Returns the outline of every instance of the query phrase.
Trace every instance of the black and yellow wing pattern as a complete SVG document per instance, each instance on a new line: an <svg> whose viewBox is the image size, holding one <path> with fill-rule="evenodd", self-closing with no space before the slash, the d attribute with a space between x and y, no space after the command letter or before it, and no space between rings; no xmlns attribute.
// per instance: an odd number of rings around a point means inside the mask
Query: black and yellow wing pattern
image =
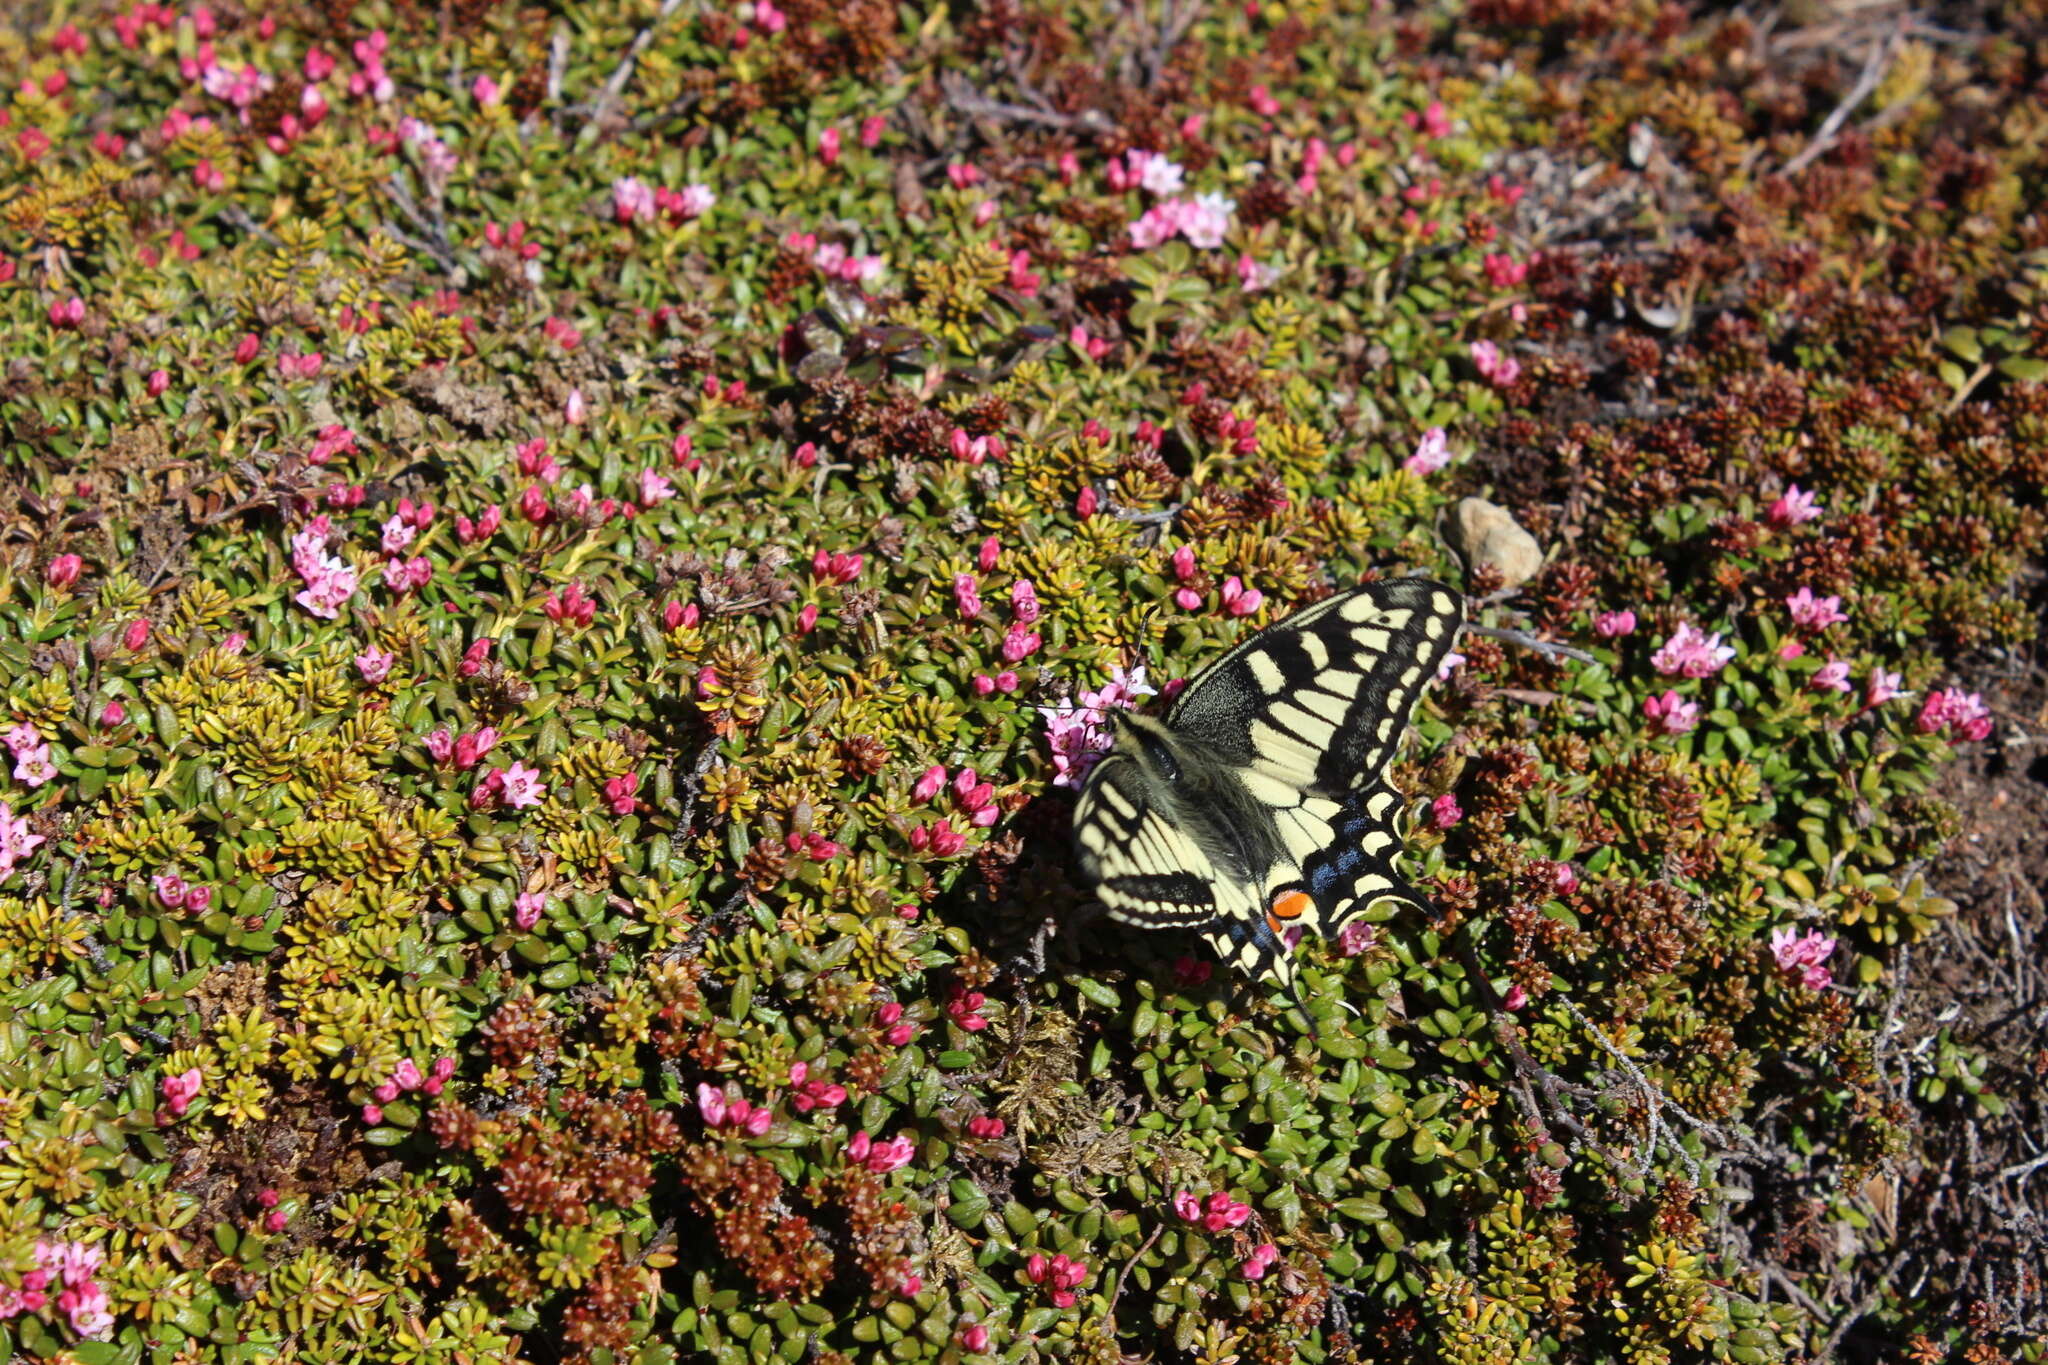
<svg viewBox="0 0 2048 1365"><path fill-rule="evenodd" d="M1112 918L1142 927L1186 927L1202 933L1224 958L1253 975L1291 986L1295 972L1291 949L1299 931L1333 936L1368 907L1390 899L1421 904L1394 868L1401 842L1392 824L1403 803L1385 779L1421 691L1436 677L1465 619L1462 595L1426 578L1403 578L1370 583L1326 599L1251 636L1197 676L1160 720L1118 711L1116 745L1091 774L1074 814L1081 868Z"/></svg>

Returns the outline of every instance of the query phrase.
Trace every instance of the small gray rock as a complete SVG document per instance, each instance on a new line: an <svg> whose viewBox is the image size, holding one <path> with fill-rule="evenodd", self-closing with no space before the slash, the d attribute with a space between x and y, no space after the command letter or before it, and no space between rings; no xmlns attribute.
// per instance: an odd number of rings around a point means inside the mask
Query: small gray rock
<svg viewBox="0 0 2048 1365"><path fill-rule="evenodd" d="M1468 572L1482 563L1492 563L1500 570L1506 587L1514 588L1531 579L1543 566L1543 551L1533 536L1516 522L1508 511L1480 497L1466 497L1457 504L1446 532L1451 543L1466 561Z"/></svg>

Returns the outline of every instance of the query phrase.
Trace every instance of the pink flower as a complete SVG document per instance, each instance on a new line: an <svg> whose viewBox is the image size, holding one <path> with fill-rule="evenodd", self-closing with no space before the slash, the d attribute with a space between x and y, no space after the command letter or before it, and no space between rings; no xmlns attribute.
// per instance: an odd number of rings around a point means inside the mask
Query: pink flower
<svg viewBox="0 0 2048 1365"><path fill-rule="evenodd" d="M1516 382L1520 374L1519 362L1503 353L1494 342L1486 340L1471 342L1469 354L1481 377L1497 388L1508 388Z"/></svg>
<svg viewBox="0 0 2048 1365"><path fill-rule="evenodd" d="M1223 606L1228 614L1235 617L1244 617L1256 613L1263 603L1263 593L1256 589L1247 589L1237 576L1231 576L1224 583L1222 593Z"/></svg>
<svg viewBox="0 0 2048 1365"><path fill-rule="evenodd" d="M657 211L653 191L636 177L624 177L614 181L612 188L613 209L616 222L652 221Z"/></svg>
<svg viewBox="0 0 2048 1365"><path fill-rule="evenodd" d="M1022 623L1011 626L1006 634L1001 653L1006 663L1018 663L1031 656L1041 647L1042 641L1040 634L1028 630Z"/></svg>
<svg viewBox="0 0 2048 1365"><path fill-rule="evenodd" d="M1001 1137L1006 1131L1005 1121L999 1117L981 1116L970 1120L966 1126L968 1134L972 1137L985 1140Z"/></svg>
<svg viewBox="0 0 2048 1365"><path fill-rule="evenodd" d="M963 573L955 576L953 587L956 604L963 617L971 620L980 615L983 609L983 602L979 595L977 581L973 575Z"/></svg>
<svg viewBox="0 0 2048 1365"><path fill-rule="evenodd" d="M45 842L44 836L30 833L27 817L16 815L10 805L0 801L0 879L5 877L38 846Z"/></svg>
<svg viewBox="0 0 2048 1365"><path fill-rule="evenodd" d="M915 1155L915 1144L910 1136L904 1134L886 1142L876 1142L869 1144L864 1156L854 1158L874 1174L886 1174L907 1165ZM856 1135L856 1143L866 1138L866 1133Z"/></svg>
<svg viewBox="0 0 2048 1365"><path fill-rule="evenodd" d="M82 570L83 562L79 555L68 553L54 558L45 569L44 578L47 585L60 590L66 590L76 583Z"/></svg>
<svg viewBox="0 0 2048 1365"><path fill-rule="evenodd" d="M160 1091L168 1108L174 1116L183 1116L191 1102L200 1093L203 1083L203 1073L195 1067L175 1076L165 1076L160 1083Z"/></svg>
<svg viewBox="0 0 2048 1365"><path fill-rule="evenodd" d="M572 387L564 403L563 419L569 426L579 426L586 420L588 413L588 405L579 387Z"/></svg>
<svg viewBox="0 0 2048 1365"><path fill-rule="evenodd" d="M1660 696L1646 698L1643 705L1644 712L1664 733L1676 735L1689 732L1697 726L1699 712L1698 704L1686 701L1674 691L1667 690Z"/></svg>
<svg viewBox="0 0 2048 1365"><path fill-rule="evenodd" d="M148 642L151 629L150 622L143 618L137 618L126 627L123 637L123 645L131 652L141 650Z"/></svg>
<svg viewBox="0 0 2048 1365"><path fill-rule="evenodd" d="M1511 986L1503 1000L1504 1007L1512 1011L1517 1011L1525 1007L1527 1003L1527 994L1525 989L1517 982Z"/></svg>
<svg viewBox="0 0 2048 1365"><path fill-rule="evenodd" d="M1376 939L1376 931L1373 925L1361 919L1352 919L1344 924L1337 936L1338 956L1348 958L1358 956L1367 950Z"/></svg>
<svg viewBox="0 0 2048 1365"><path fill-rule="evenodd" d="M967 1326L957 1334L957 1340L962 1349L971 1354L983 1354L990 1344L990 1334L987 1327L978 1323Z"/></svg>
<svg viewBox="0 0 2048 1365"><path fill-rule="evenodd" d="M1948 688L1928 693L1916 723L1921 732L1931 734L1950 728L1960 740L1980 741L1989 735L1993 726L1992 716L1978 693L1966 693L1958 688Z"/></svg>
<svg viewBox="0 0 2048 1365"><path fill-rule="evenodd" d="M1217 1233L1244 1225L1251 1215L1250 1207L1233 1199L1223 1191L1215 1191L1204 1201L1198 1201L1192 1193L1183 1190L1174 1196L1172 1203L1177 1213L1188 1222L1200 1224L1208 1232Z"/></svg>
<svg viewBox="0 0 2048 1365"><path fill-rule="evenodd" d="M396 661L396 653L372 648L358 654L354 661L365 681L374 684L380 684L388 678Z"/></svg>
<svg viewBox="0 0 2048 1365"><path fill-rule="evenodd" d="M1814 690L1830 690L1840 692L1852 691L1853 687L1849 680L1850 664L1846 660L1832 658L1814 674L1807 685Z"/></svg>
<svg viewBox="0 0 2048 1365"><path fill-rule="evenodd" d="M1809 931L1803 935L1796 935L1791 927L1781 927L1773 932L1770 945L1778 966L1800 980L1810 990L1824 990L1832 983L1832 973L1827 964L1837 948L1837 939L1816 931Z"/></svg>
<svg viewBox="0 0 2048 1365"><path fill-rule="evenodd" d="M604 788L606 802L614 814L624 816L632 813L639 808L640 803L636 794L640 779L638 773L628 772L607 779Z"/></svg>
<svg viewBox="0 0 2048 1365"><path fill-rule="evenodd" d="M524 892L515 897L515 908L514 923L521 931L530 931L539 921L545 910L546 900L543 894L536 892Z"/></svg>
<svg viewBox="0 0 2048 1365"><path fill-rule="evenodd" d="M819 134L817 142L819 159L827 168L835 165L841 155L841 137L837 127L827 127Z"/></svg>
<svg viewBox="0 0 2048 1365"><path fill-rule="evenodd" d="M820 549L814 554L812 565L814 574L823 581L840 584L851 582L860 575L865 559L861 554L839 553L828 553Z"/></svg>
<svg viewBox="0 0 2048 1365"><path fill-rule="evenodd" d="M1279 1254L1276 1246L1270 1242L1259 1245L1244 1261L1241 1266L1241 1273L1246 1280L1255 1281L1262 1279L1276 1260Z"/></svg>
<svg viewBox="0 0 2048 1365"><path fill-rule="evenodd" d="M539 770L526 768L521 762L515 761L509 768L501 770L503 777L503 796L506 803L516 808L530 808L541 803L547 788L540 780Z"/></svg>
<svg viewBox="0 0 2048 1365"><path fill-rule="evenodd" d="M1084 521L1093 517L1098 509L1099 496L1095 488L1091 485L1083 488L1077 496L1074 506L1074 511L1077 518Z"/></svg>
<svg viewBox="0 0 2048 1365"><path fill-rule="evenodd" d="M1813 520L1820 516L1822 508L1813 494L1801 491L1795 483L1789 486L1786 492L1771 504L1766 515L1771 524L1783 529Z"/></svg>
<svg viewBox="0 0 2048 1365"><path fill-rule="evenodd" d="M1911 696L1910 692L1902 689L1902 674L1875 667L1867 684L1865 696L1865 709L1875 708L1891 700Z"/></svg>
<svg viewBox="0 0 2048 1365"><path fill-rule="evenodd" d="M1432 427L1427 430L1415 450L1404 462L1403 467L1407 472L1424 477L1441 469L1449 462L1450 456L1446 432L1443 427Z"/></svg>
<svg viewBox="0 0 2048 1365"><path fill-rule="evenodd" d="M1819 631L1849 618L1839 610L1841 598L1833 595L1817 599L1810 587L1802 586L1797 592L1785 600L1795 624L1804 630Z"/></svg>
<svg viewBox="0 0 2048 1365"><path fill-rule="evenodd" d="M1019 579L1013 584L1011 594L1013 615L1018 624L1027 626L1036 622L1041 614L1041 608L1033 584L1028 580Z"/></svg>
<svg viewBox="0 0 2048 1365"><path fill-rule="evenodd" d="M1482 265L1489 281L1495 288L1505 290L1523 284L1529 269L1527 262L1517 262L1511 257L1504 254L1487 253L1483 258Z"/></svg>
<svg viewBox="0 0 2048 1365"><path fill-rule="evenodd" d="M108 701L101 711L99 718L100 725L109 728L121 725L126 720L126 709L120 700L116 699Z"/></svg>
<svg viewBox="0 0 2048 1365"><path fill-rule="evenodd" d="M73 294L69 299L55 302L49 306L48 313L50 323L55 327L66 328L77 327L83 320L86 313L86 307L81 297Z"/></svg>
<svg viewBox="0 0 2048 1365"><path fill-rule="evenodd" d="M921 802L930 802L944 787L947 780L947 770L941 765L933 765L928 768L915 785L913 791L914 797Z"/></svg>
<svg viewBox="0 0 2048 1365"><path fill-rule="evenodd" d="M723 1092L707 1083L699 1083L696 1093L700 1115L708 1127L723 1127L728 1115L728 1102Z"/></svg>
<svg viewBox="0 0 2048 1365"><path fill-rule="evenodd" d="M1636 629L1637 619L1633 610L1625 610L1604 612L1596 616L1594 623L1595 632L1603 639L1613 639L1628 635Z"/></svg>
<svg viewBox="0 0 2048 1365"><path fill-rule="evenodd" d="M1721 634L1704 635L1689 623L1682 623L1677 630L1652 657L1653 666L1661 673L1696 678L1706 678L1720 671L1736 655L1734 648L1721 645Z"/></svg>
<svg viewBox="0 0 2048 1365"><path fill-rule="evenodd" d="M1430 817L1433 826L1438 829L1448 829L1456 825L1463 817L1462 810L1453 793L1444 793L1433 800L1430 809Z"/></svg>
<svg viewBox="0 0 2048 1365"><path fill-rule="evenodd" d="M1051 1285L1051 1301L1058 1307L1071 1307L1076 1299L1073 1291L1090 1277L1086 1262L1072 1259L1063 1254L1056 1255L1049 1260L1041 1253L1035 1253L1027 1260L1026 1275L1033 1284Z"/></svg>

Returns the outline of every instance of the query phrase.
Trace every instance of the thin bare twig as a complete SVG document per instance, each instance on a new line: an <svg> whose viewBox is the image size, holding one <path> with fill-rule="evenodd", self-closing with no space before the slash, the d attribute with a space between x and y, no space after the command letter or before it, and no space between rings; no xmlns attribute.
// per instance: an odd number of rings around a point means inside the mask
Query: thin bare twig
<svg viewBox="0 0 2048 1365"><path fill-rule="evenodd" d="M596 99L585 110L587 129L600 125L612 106L617 102L631 78L639 59L664 24L681 8L685 0L663 0L655 17L638 31L605 83Z"/></svg>
<svg viewBox="0 0 2048 1365"><path fill-rule="evenodd" d="M948 73L940 79L949 104L959 112L970 117L990 118L999 122L1022 123L1060 129L1077 129L1092 133L1108 132L1112 124L1100 111L1088 109L1072 114L995 100L977 91L966 78L956 73Z"/></svg>
<svg viewBox="0 0 2048 1365"><path fill-rule="evenodd" d="M1115 1308L1132 1268L1146 1254L1162 1235L1165 1226L1163 1222L1156 1226L1150 1235L1122 1267L1104 1308L1104 1324L1113 1324Z"/></svg>
<svg viewBox="0 0 2048 1365"><path fill-rule="evenodd" d="M1795 174L1827 151L1835 142L1848 118L1877 88L1884 78L1904 30L1901 26L1873 46L1858 79L1844 98L1829 115L1808 145L1780 170L1779 175L1788 176Z"/></svg>
<svg viewBox="0 0 2048 1365"><path fill-rule="evenodd" d="M1582 650L1556 642L1544 640L1530 633L1513 628L1468 624L1463 628L1469 633L1499 640L1524 647L1550 658L1565 658L1587 663L1597 662L1594 656Z"/></svg>
<svg viewBox="0 0 2048 1365"><path fill-rule="evenodd" d="M1832 1359L1835 1351L1848 1331L1877 1305L1893 1277L1908 1257L1909 1252L1904 1248L1896 1253L1861 1301L1842 1315L1835 1324L1814 1358L1817 1365L1822 1365Z"/></svg>

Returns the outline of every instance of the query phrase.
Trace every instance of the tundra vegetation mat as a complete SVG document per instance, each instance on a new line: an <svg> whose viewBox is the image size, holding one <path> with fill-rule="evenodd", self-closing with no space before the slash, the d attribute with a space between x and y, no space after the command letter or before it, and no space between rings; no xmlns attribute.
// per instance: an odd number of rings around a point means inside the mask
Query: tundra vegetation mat
<svg viewBox="0 0 2048 1365"><path fill-rule="evenodd" d="M0 1353L43 1362L968 1362L2041 1361L2048 1175L2040 556L2048 466L2048 6L1471 0L1463 6L807 0L100 5L19 5L0 45L0 676L9 710L0 873ZM1073 798L1107 721L1265 624L1369 575L1420 571L1464 588L1484 626L1421 706L1395 780L1411 801L1405 870L1433 904L1301 949L1299 1001L1222 969L1200 940L1091 919L1068 840Z"/></svg>

